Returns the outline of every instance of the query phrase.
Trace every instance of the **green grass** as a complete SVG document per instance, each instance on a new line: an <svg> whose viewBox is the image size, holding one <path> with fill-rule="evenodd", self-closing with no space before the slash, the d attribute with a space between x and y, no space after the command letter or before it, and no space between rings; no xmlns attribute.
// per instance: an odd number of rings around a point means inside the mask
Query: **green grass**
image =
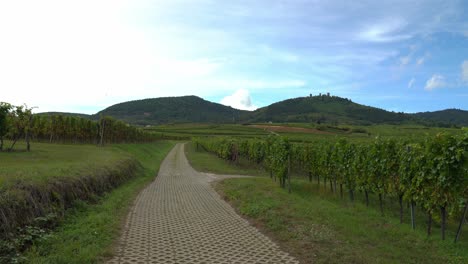
<svg viewBox="0 0 468 264"><path fill-rule="evenodd" d="M0 186L6 186L18 181L26 181L34 184L46 182L55 177L78 177L84 174L91 174L104 165L111 166L128 157L127 153L118 148L112 147L98 147L94 145L73 145L32 143L32 152L18 151L24 149L20 142L13 153L0 152Z"/></svg>
<svg viewBox="0 0 468 264"><path fill-rule="evenodd" d="M212 154L202 149L200 146L197 151L195 143L190 142L185 145L185 152L188 159L193 168L198 171L220 174L244 175L259 176L265 176L268 174L259 166L254 165L244 160L242 160L237 163L229 163L223 160L218 158Z"/></svg>
<svg viewBox="0 0 468 264"><path fill-rule="evenodd" d="M64 220L48 239L37 241L24 255L26 263L98 263L112 254L112 247L119 235L123 221L128 211L129 207L139 191L146 185L153 180L159 168L160 164L169 151L176 142L162 141L157 143L145 144L125 144L109 147L109 151L133 156L144 166L137 177L99 198L97 202L93 203L77 202L75 206L67 212ZM101 151L95 148L96 151Z"/></svg>
<svg viewBox="0 0 468 264"><path fill-rule="evenodd" d="M425 232L424 216L418 217L417 230L412 230L408 223L400 224L397 214L387 213L382 217L374 200L369 208L359 201L352 203L345 199L340 199L338 194L332 194L328 189L298 178L292 180L292 194L278 187L278 183L264 177L229 179L216 185L216 189L243 215L279 244L282 248L291 253L305 263L468 263L468 241L466 233L462 233L463 239L458 244L453 243L453 231L448 233L447 241L440 240L439 229L434 225L432 237L428 237ZM214 164L218 173L235 173L236 167L212 155L188 148L190 161L195 167L213 170L210 164ZM356 198L362 200L360 196L356 193Z"/></svg>

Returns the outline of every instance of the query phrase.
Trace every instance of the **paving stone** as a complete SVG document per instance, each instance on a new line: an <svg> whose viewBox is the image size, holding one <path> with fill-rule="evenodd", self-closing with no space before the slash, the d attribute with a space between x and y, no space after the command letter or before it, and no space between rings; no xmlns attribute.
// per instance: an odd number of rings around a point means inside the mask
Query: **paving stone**
<svg viewBox="0 0 468 264"><path fill-rule="evenodd" d="M242 218L214 191L210 184L213 180L230 177L196 172L190 165L185 157L183 144L177 144L162 163L159 173L155 180L139 194L127 218L124 230L116 251L116 256L107 263L200 263L214 264L241 263L299 263L294 258L279 249L277 245Z"/></svg>

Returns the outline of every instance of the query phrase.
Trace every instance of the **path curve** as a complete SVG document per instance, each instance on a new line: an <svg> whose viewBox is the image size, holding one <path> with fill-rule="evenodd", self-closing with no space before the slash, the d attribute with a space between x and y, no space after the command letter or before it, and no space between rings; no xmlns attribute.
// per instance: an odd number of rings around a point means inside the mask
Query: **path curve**
<svg viewBox="0 0 468 264"><path fill-rule="evenodd" d="M193 263L298 263L295 259L279 249L277 245L242 218L216 193L209 184L219 176L213 174L199 173L190 166L185 156L183 144L177 144L170 152L161 165L159 173L155 180L139 194L131 211L128 215L124 231L119 243L116 257L107 263Z"/></svg>

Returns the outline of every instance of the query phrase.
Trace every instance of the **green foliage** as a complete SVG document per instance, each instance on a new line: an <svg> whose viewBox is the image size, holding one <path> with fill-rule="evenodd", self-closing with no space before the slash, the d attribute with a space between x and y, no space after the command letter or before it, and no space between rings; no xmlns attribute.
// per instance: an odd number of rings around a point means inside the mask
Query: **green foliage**
<svg viewBox="0 0 468 264"><path fill-rule="evenodd" d="M426 192L430 194L430 199L426 203L430 207L444 207L450 204L454 204L460 199L467 198L463 196L468 188L466 179L467 175L467 169L466 165L467 159L467 137L463 140L458 140L454 137L441 134L426 142L426 156L427 168L424 172L426 177L431 180Z"/></svg>
<svg viewBox="0 0 468 264"><path fill-rule="evenodd" d="M285 188L285 181L288 175L289 164L290 160L290 150L291 146L288 140L282 137L270 136L265 142L253 139L240 140L233 138L194 138L194 143L200 145L206 150L215 154L222 159L233 161L237 161L239 155L244 155L249 160L257 163L261 163L280 180L280 184Z"/></svg>
<svg viewBox="0 0 468 264"><path fill-rule="evenodd" d="M29 137L31 129L32 112L32 108L28 108L26 105L20 106L14 106L7 103L0 102L0 151L3 150L4 137L10 138L13 142L7 150L11 151L19 138L25 136L27 143L27 150L29 151Z"/></svg>
<svg viewBox="0 0 468 264"><path fill-rule="evenodd" d="M4 139L8 139L13 142L8 151L11 151L18 140L24 138L27 144L27 150L30 151L30 140L54 143L89 143L93 144L124 143L132 143L153 141L161 138L161 136L135 127L123 122L107 116L102 117L98 122L89 119L71 115L32 115L32 109L25 106L13 106L7 103L0 103L0 150L2 150Z"/></svg>
<svg viewBox="0 0 468 264"><path fill-rule="evenodd" d="M39 243L48 239L52 237L51 230L57 226L58 222L58 217L55 213L51 213L40 217L36 217L32 223L23 227L18 227L14 237L10 239L6 240L0 240L0 263L23 263L27 261L27 258L23 257L21 253L35 243Z"/></svg>
<svg viewBox="0 0 468 264"><path fill-rule="evenodd" d="M12 107L10 104L4 102L0 102L0 151L3 150L3 140L6 135L8 131L8 115Z"/></svg>
<svg viewBox="0 0 468 264"><path fill-rule="evenodd" d="M120 143L132 143L153 141L161 138L161 136L141 129L130 125L124 122L108 117L103 117L97 122L89 119L73 116L51 115L50 116L36 115L32 121L31 136L33 140L38 141L60 143L81 143L96 144L100 143L102 133L103 144Z"/></svg>
<svg viewBox="0 0 468 264"><path fill-rule="evenodd" d="M321 188L317 184L304 181L297 178L293 179L293 191L290 195L285 191L276 187L275 183L265 178L255 177L256 178L228 179L219 183L218 188L232 205L258 227L279 243L282 248L297 258L302 263L458 263L467 263L468 255L466 239L461 243L455 244L451 241L442 241L434 237L427 237L422 227L414 231L408 225L399 225L399 218L388 216L384 217L373 207L368 208L360 203L351 204L342 200Z"/></svg>
<svg viewBox="0 0 468 264"><path fill-rule="evenodd" d="M289 165L291 160L297 170L312 173L334 183L344 184L350 191L361 190L378 194L382 211L382 196L398 197L410 202L415 202L424 208L428 213L432 213L436 208L447 208L451 215L458 216L468 197L468 134L456 137L450 135L440 134L433 137L427 137L423 142L410 144L404 141L397 141L393 139L383 139L378 137L372 142L366 142L358 144L352 144L343 139L339 140L334 144L323 141L318 141L311 144L290 144L287 139L280 136L269 136L267 140L220 138L198 138L197 143L203 146L209 151L217 153L220 158L227 159L233 155L232 150L240 150L238 154L263 165L267 171L271 171L280 179L280 183L284 188L284 180L288 177Z"/></svg>
<svg viewBox="0 0 468 264"><path fill-rule="evenodd" d="M320 124L324 123L333 124L343 123L352 124L362 124L366 125L374 123L399 123L412 121L412 116L405 114L386 111L384 110L355 103L348 99L339 97L322 95L323 96L302 97L290 99L275 103L263 108L254 111L249 119L250 122L266 122L270 121L277 122L294 122L313 123Z"/></svg>
<svg viewBox="0 0 468 264"><path fill-rule="evenodd" d="M244 114L248 113L248 111L237 110L227 106L207 101L195 96L183 96L181 97L169 97L149 99L139 100L120 103L107 108L96 114L95 117L101 115L111 116L115 118L129 123L143 125L169 123L235 123L239 121Z"/></svg>
<svg viewBox="0 0 468 264"><path fill-rule="evenodd" d="M463 126L468 126L468 111L457 109L447 109L445 110L430 112L423 112L414 114L414 116L423 120L429 123L435 124L441 127L449 127L454 125Z"/></svg>

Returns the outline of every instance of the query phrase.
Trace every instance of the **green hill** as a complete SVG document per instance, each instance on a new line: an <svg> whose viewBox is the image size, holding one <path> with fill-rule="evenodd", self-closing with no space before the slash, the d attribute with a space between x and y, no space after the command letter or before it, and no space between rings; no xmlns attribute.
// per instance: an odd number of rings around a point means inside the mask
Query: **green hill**
<svg viewBox="0 0 468 264"><path fill-rule="evenodd" d="M444 110L431 112L422 112L414 114L413 115L419 118L429 122L435 123L439 126L446 126L453 125L464 126L468 126L468 111L457 109L448 109Z"/></svg>
<svg viewBox="0 0 468 264"><path fill-rule="evenodd" d="M115 118L132 124L143 125L152 125L174 123L263 123L268 122L283 123L281 122L344 124L366 125L371 124L420 124L434 126L449 126L453 125L468 126L468 111L453 109L431 112L427 112L412 114L398 113L356 103L348 99L335 96L319 95L289 99L252 111L244 111L216 103L211 102L195 96L167 97L147 99L125 102L113 105L93 115L87 115L71 113L58 113L50 112L41 114L52 114L73 115L87 118L98 119L100 115L111 116Z"/></svg>
<svg viewBox="0 0 468 264"><path fill-rule="evenodd" d="M251 115L250 122L297 122L330 123L364 124L383 123L396 123L409 122L413 120L412 116L402 113L389 112L385 110L355 103L348 99L334 96L322 95L318 96L302 97L282 101L256 110Z"/></svg>
<svg viewBox="0 0 468 264"><path fill-rule="evenodd" d="M91 115L78 113L60 112L43 112L41 113L37 113L37 115L44 116L58 115L67 116L74 116L82 118L91 119L94 117Z"/></svg>
<svg viewBox="0 0 468 264"><path fill-rule="evenodd" d="M151 125L167 123L231 123L238 122L240 117L248 114L248 111L244 111L236 109L216 103L210 102L195 96L183 96L181 97L167 97L139 100L120 103L109 107L97 113L95 116L104 115L110 116L133 124L146 125Z"/></svg>

